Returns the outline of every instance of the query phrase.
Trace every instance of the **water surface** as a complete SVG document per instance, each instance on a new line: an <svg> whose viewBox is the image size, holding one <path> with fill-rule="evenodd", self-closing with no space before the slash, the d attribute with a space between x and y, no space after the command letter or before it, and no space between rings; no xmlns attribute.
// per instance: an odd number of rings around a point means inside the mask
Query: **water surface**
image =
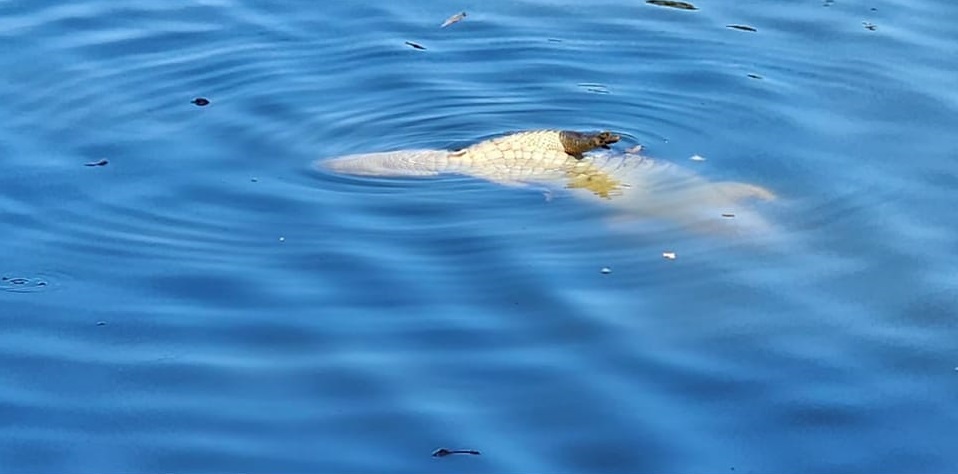
<svg viewBox="0 0 958 474"><path fill-rule="evenodd" d="M953 209L958 185L958 60L953 53L958 5L944 0L695 2L694 12L630 1L338 2L232 0L178 1L0 1L0 157L0 258L0 473L201 472L664 472L791 472L944 473L958 465L953 445L958 424L958 240ZM657 159L690 168L712 180L747 181L773 189L780 199L763 210L782 238L772 246L701 235L676 227L621 230L603 206L531 188L507 188L459 176L421 181L353 178L314 173L309 164L319 158L392 149L455 147L513 129L616 129ZM479 449L482 456L430 457L437 447ZM464 21L439 29L443 20L464 9ZM212 102L203 108L189 102L200 95Z"/></svg>

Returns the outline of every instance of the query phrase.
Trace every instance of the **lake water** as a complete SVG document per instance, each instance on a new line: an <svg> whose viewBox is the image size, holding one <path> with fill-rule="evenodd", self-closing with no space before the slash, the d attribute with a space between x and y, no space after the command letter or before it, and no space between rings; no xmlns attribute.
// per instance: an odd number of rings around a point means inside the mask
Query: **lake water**
<svg viewBox="0 0 958 474"><path fill-rule="evenodd" d="M0 0L0 277L0 473L238 472L605 473L947 473L958 467L958 144L958 3L948 0L698 0L692 11L628 0L417 1L113 0ZM744 181L768 187L780 197L760 209L778 237L771 244L696 233L678 227L622 231L604 206L532 188L511 188L465 177L387 180L315 173L310 164L320 158L393 149L456 147L508 131L539 128L615 129L656 159L691 169L709 179ZM482 455L430 456L439 447L480 450ZM441 29L441 21L463 9L465 20Z"/></svg>

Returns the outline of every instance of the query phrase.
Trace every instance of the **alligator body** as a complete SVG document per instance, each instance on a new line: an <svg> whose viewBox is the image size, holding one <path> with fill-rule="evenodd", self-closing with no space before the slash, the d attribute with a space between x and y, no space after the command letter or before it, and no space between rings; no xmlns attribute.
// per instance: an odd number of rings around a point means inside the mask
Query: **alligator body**
<svg viewBox="0 0 958 474"><path fill-rule="evenodd" d="M687 169L634 154L607 151L620 137L609 132L591 133L550 130L539 130L516 133L483 141L459 150L405 150L347 156L317 161L318 168L351 175L393 177L424 177L445 174L467 175L510 186L534 185L563 188L582 198L600 201L633 215L708 230L728 228L722 221L733 217L753 228L769 228L764 220L742 205L752 198L769 201L775 197L770 191L755 185L736 182L711 182Z"/></svg>

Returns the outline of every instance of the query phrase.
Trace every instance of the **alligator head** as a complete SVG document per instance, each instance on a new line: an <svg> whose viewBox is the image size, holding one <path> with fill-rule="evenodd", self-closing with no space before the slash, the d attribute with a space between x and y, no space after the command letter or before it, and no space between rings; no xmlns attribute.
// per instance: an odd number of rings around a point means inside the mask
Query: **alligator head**
<svg viewBox="0 0 958 474"><path fill-rule="evenodd" d="M604 131L597 133L586 133L570 131L562 131L560 134L560 140L566 152L578 159L582 159L582 154L591 150L598 148L610 149L609 145L616 143L620 140L620 136L609 131Z"/></svg>

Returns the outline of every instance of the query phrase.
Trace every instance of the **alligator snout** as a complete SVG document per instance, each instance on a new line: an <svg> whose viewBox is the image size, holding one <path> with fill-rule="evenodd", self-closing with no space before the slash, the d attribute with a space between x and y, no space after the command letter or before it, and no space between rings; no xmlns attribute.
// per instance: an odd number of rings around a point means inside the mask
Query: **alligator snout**
<svg viewBox="0 0 958 474"><path fill-rule="evenodd" d="M609 131L604 131L599 133L594 136L593 141L596 147L600 147L606 149L610 149L609 145L616 143L620 140L620 136Z"/></svg>

